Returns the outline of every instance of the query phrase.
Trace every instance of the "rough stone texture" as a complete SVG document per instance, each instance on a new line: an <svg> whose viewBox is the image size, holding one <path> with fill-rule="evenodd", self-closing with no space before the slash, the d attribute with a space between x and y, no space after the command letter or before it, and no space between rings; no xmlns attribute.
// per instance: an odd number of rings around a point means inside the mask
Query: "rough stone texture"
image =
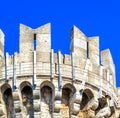
<svg viewBox="0 0 120 118"><path fill-rule="evenodd" d="M77 56L80 58L85 58L86 60L87 56L87 37L75 26L74 25L71 31L71 35L70 39L71 37L70 44L70 48L71 52L74 52L76 57Z"/></svg>
<svg viewBox="0 0 120 118"><path fill-rule="evenodd" d="M99 37L91 37L90 39L89 37L88 44L88 57L90 58L91 62L99 65L100 61L99 63Z"/></svg>
<svg viewBox="0 0 120 118"><path fill-rule="evenodd" d="M0 28L0 58L3 57L4 57L4 34Z"/></svg>
<svg viewBox="0 0 120 118"><path fill-rule="evenodd" d="M20 24L20 53L16 53L12 56L8 54L4 58L4 33L0 30L0 87L0 118L120 118L120 88L116 88L115 69L113 60L111 54L109 50L105 50L101 52L101 56L100 58L99 51L99 37L87 37L74 25L71 31L71 51L69 55L67 54L64 55L60 54L60 58L58 59L60 51L57 53L51 53L51 33L50 24L47 24L36 29L33 29L27 26ZM34 50L36 51L36 60L33 55ZM36 40L36 50L35 50L34 45L34 40ZM14 56L16 58L16 62L12 61ZM71 53L75 55L72 58ZM100 65L100 60L101 57L101 63ZM102 71L104 73L101 75ZM103 67L103 70L100 68ZM7 61L6 63L5 58Z"/></svg>

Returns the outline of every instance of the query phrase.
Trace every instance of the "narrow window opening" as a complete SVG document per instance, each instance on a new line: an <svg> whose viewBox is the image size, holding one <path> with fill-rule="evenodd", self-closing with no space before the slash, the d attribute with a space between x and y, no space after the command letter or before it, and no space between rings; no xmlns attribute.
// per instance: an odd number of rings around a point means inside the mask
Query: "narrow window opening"
<svg viewBox="0 0 120 118"><path fill-rule="evenodd" d="M101 57L101 54L99 54L99 64L103 65L102 64Z"/></svg>
<svg viewBox="0 0 120 118"><path fill-rule="evenodd" d="M34 45L34 50L36 50L36 34L34 34L34 43L33 41Z"/></svg>
<svg viewBox="0 0 120 118"><path fill-rule="evenodd" d="M89 58L89 43L87 41L87 58Z"/></svg>

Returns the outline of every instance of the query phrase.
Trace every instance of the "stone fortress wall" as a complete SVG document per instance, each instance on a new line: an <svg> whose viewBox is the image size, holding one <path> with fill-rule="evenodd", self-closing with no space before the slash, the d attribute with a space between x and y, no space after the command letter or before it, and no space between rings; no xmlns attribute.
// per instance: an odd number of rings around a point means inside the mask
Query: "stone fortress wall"
<svg viewBox="0 0 120 118"><path fill-rule="evenodd" d="M51 30L49 23L36 29L31 28L20 23L20 46L19 53L15 52L12 56L7 53L4 57L4 34L0 29L0 118L120 118L120 89L116 87L115 66L109 49L100 52L99 47L99 36L91 37L87 37L75 26L71 29L70 38L70 54L62 55L59 50L58 53L54 53L54 51L51 47ZM34 41L36 41L36 45L34 45Z"/></svg>

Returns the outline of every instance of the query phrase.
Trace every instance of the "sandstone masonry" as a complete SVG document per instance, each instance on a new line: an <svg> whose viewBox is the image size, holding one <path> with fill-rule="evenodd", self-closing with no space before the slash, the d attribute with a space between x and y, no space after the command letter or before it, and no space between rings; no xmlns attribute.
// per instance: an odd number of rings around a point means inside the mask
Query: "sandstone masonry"
<svg viewBox="0 0 120 118"><path fill-rule="evenodd" d="M36 29L31 28L20 23L20 53L15 52L14 55L9 55L7 52L4 57L4 34L0 29L0 118L120 118L120 89L116 87L116 83L115 68L113 60L109 49L100 52L99 47L99 36L91 37L87 37L75 26L71 29L70 38L70 54L63 55L59 50L58 53L54 53L54 51L51 47L51 31L50 24L47 24ZM34 46L34 41L36 41L36 46Z"/></svg>

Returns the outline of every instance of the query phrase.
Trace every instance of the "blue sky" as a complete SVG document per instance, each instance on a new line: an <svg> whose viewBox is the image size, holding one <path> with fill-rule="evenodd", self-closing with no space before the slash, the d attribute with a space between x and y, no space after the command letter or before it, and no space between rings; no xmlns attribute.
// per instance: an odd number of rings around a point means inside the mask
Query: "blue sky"
<svg viewBox="0 0 120 118"><path fill-rule="evenodd" d="M120 48L119 44L120 44L120 11L120 1L118 0L65 0L59 0L61 1L53 0L20 0L2 0L4 1L0 1L0 27L3 31L5 35L5 53L7 50L11 55L15 51L19 51L19 24L21 23L29 26L33 28L36 28L40 26L49 22L51 22L52 28L52 47L55 51L56 52L60 49L63 54L68 53L69 53L70 35L70 29L71 29L73 25L75 25L89 37L90 36L99 36L100 38L100 50L104 49L109 48L113 57L114 62L116 66L116 72L117 86L120 86L120 79L119 81L120 73L120 56L119 52Z"/></svg>

